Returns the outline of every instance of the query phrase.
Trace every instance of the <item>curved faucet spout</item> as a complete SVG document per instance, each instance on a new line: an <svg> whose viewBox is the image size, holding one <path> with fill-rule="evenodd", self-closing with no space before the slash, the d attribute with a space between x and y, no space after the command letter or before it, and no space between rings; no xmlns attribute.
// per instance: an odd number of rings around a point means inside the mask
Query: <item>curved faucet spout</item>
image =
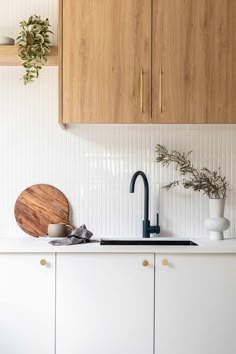
<svg viewBox="0 0 236 354"><path fill-rule="evenodd" d="M149 213L149 186L147 178L144 172L140 171L137 171L133 176L130 183L130 193L134 193L135 185L137 177L140 176L142 177L144 185L144 221L148 221Z"/></svg>
<svg viewBox="0 0 236 354"><path fill-rule="evenodd" d="M154 226L150 226L149 215L149 186L147 178L144 172L140 171L137 171L133 176L130 183L130 193L134 193L135 185L137 177L140 176L142 177L144 185L144 211L143 230L143 237L145 238L149 238L151 233L160 233L159 218L157 213L157 224Z"/></svg>

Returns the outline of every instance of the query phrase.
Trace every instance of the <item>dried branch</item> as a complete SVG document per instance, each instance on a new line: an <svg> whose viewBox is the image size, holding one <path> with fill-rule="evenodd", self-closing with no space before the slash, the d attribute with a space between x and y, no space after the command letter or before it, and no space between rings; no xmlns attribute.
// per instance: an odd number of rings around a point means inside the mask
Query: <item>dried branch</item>
<svg viewBox="0 0 236 354"><path fill-rule="evenodd" d="M201 191L205 194L212 199L225 199L227 191L229 188L229 184L226 180L226 177L222 177L220 173L220 168L216 171L211 171L205 167L198 171L193 165L189 157L193 151L188 152L187 154L174 151L169 152L166 147L158 144L156 146L156 162L161 163L162 166L168 166L174 162L176 170L184 177L181 181L174 181L163 187L168 190L172 188L182 184L186 189L192 189L195 191Z"/></svg>

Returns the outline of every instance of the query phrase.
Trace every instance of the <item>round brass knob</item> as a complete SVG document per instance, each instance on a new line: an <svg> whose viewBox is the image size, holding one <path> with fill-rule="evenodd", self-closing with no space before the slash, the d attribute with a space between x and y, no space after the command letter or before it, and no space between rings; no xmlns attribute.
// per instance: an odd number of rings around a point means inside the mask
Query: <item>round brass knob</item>
<svg viewBox="0 0 236 354"><path fill-rule="evenodd" d="M150 263L146 260L145 259L142 263L143 267L147 267L149 264Z"/></svg>
<svg viewBox="0 0 236 354"><path fill-rule="evenodd" d="M163 259L162 262L163 267L164 266L168 266L169 264L168 260L167 259Z"/></svg>
<svg viewBox="0 0 236 354"><path fill-rule="evenodd" d="M48 263L47 262L45 259L41 259L40 262L41 265L44 266Z"/></svg>

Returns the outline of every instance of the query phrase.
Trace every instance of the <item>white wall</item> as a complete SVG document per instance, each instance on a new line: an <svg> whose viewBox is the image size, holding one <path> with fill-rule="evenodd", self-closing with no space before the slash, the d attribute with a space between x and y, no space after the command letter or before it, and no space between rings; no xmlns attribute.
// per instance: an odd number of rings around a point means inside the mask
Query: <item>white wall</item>
<svg viewBox="0 0 236 354"><path fill-rule="evenodd" d="M222 173L228 177L233 189L227 200L226 215L231 221L231 229L225 233L227 237L235 237L235 179L236 125L220 125L216 126L186 125L75 125L63 132L57 122L58 80L56 67L44 69L39 80L27 88L20 80L22 69L15 67L0 67L0 159L1 163L0 186L0 236L18 237L25 235L16 224L14 217L14 204L17 197L26 187L36 183L46 183L54 185L64 192L71 204L72 212L72 221L76 226L84 223L98 236L141 236L143 212L143 188L140 182L134 195L129 194L129 184L133 173L139 169L145 171L150 181L151 220L155 221L156 210L160 209L160 223L164 234L184 237L207 236L202 223L207 216L207 197L179 188L168 192L160 188L177 176L173 167L161 168L154 160L155 156L154 152L156 143L165 144L168 148L183 151L193 150L193 162L199 167L205 166L212 168L222 167ZM0 34L15 36L17 32L17 22L34 13L48 16L55 32L57 24L57 0L42 0L38 1L26 0L11 0L1 5L0 20Z"/></svg>

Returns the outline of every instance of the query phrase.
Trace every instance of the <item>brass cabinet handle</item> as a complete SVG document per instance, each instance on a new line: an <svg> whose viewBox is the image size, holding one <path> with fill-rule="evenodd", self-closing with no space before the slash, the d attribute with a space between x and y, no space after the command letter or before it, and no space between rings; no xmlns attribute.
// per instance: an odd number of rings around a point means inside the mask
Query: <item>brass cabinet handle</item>
<svg viewBox="0 0 236 354"><path fill-rule="evenodd" d="M163 75L162 69L160 69L159 78L159 107L160 113L161 115L163 111L162 108L162 73Z"/></svg>
<svg viewBox="0 0 236 354"><path fill-rule="evenodd" d="M167 259L163 259L162 262L163 267L164 266L168 266L169 264L168 260Z"/></svg>
<svg viewBox="0 0 236 354"><path fill-rule="evenodd" d="M142 263L143 267L147 267L149 264L150 263L146 260L142 260L144 261Z"/></svg>
<svg viewBox="0 0 236 354"><path fill-rule="evenodd" d="M40 262L41 265L44 266L48 263L47 262L45 259L41 259Z"/></svg>
<svg viewBox="0 0 236 354"><path fill-rule="evenodd" d="M143 113L143 69L141 69L140 76L140 109L142 115Z"/></svg>

